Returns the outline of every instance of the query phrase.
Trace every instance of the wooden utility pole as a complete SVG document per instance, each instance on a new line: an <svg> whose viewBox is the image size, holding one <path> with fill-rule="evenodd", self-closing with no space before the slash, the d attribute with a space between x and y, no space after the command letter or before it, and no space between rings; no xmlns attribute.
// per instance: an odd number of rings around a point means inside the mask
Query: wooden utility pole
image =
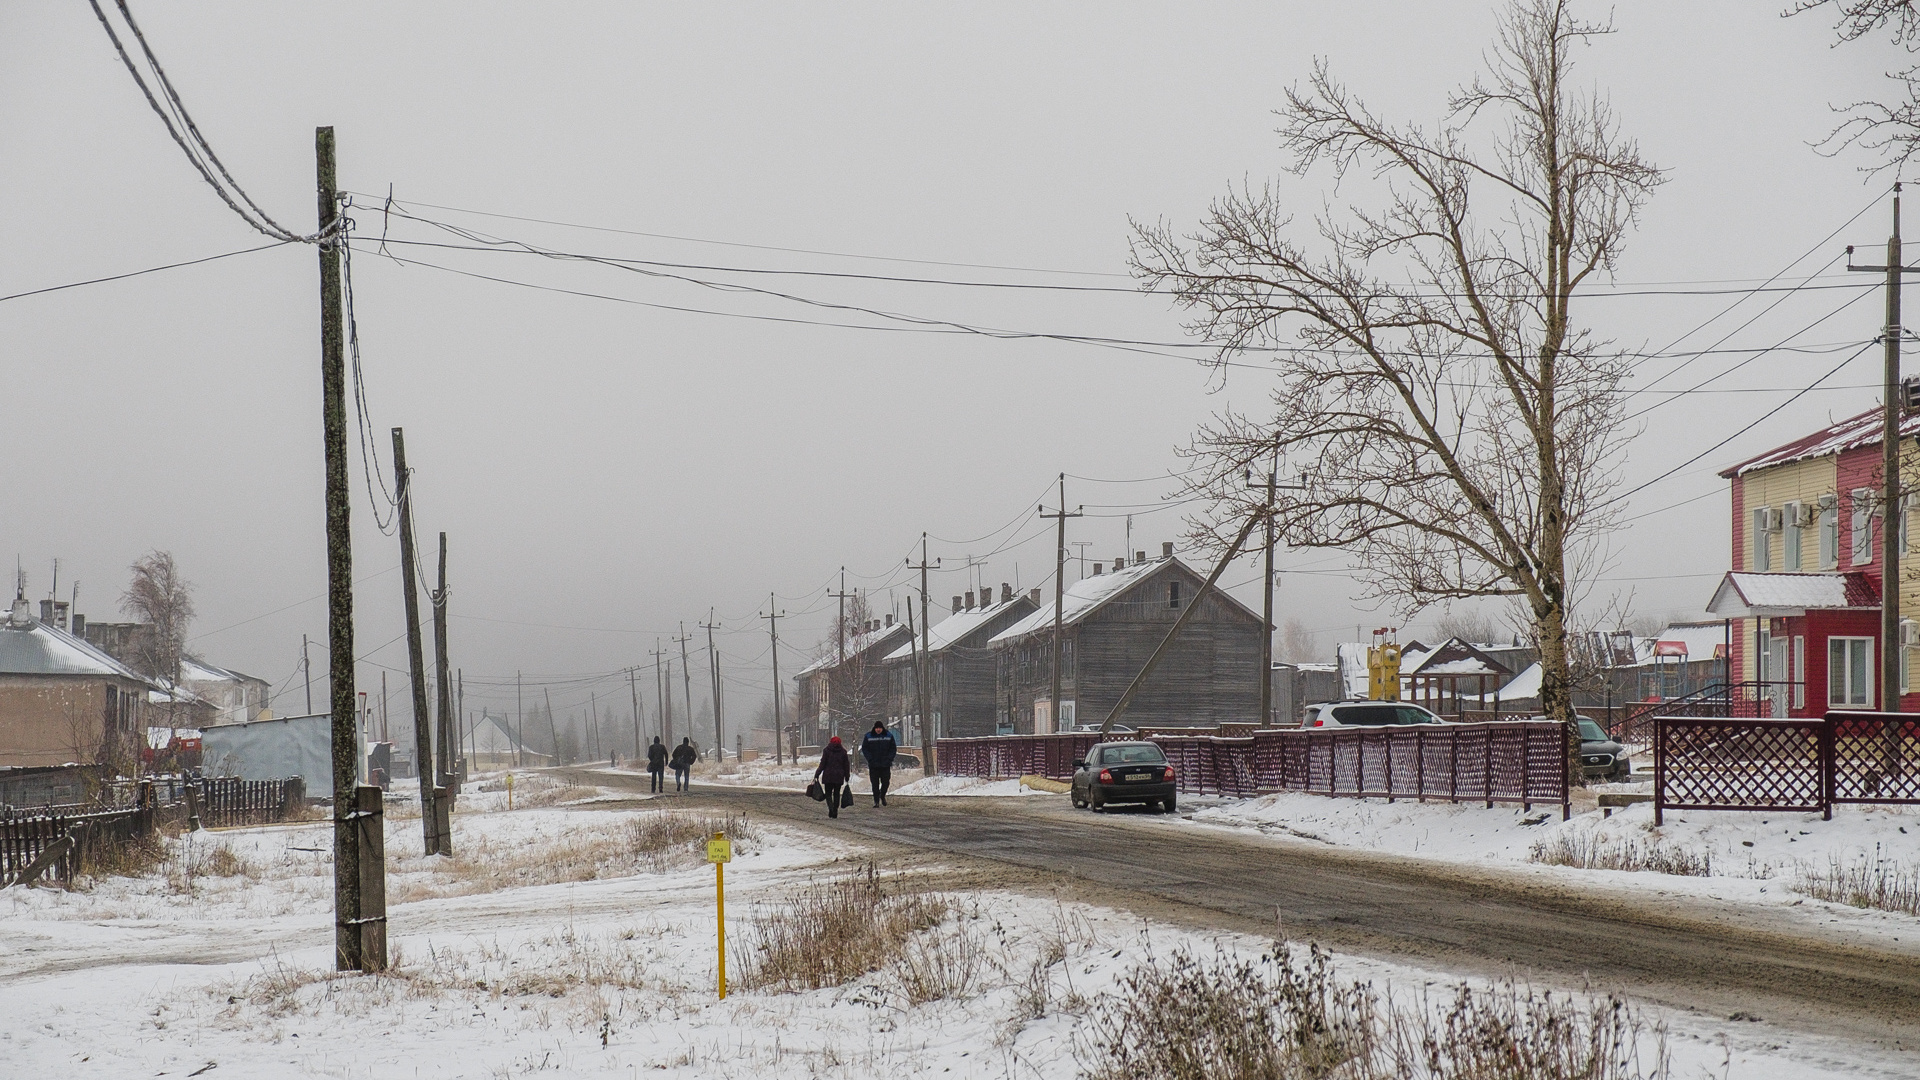
<svg viewBox="0 0 1920 1080"><path fill-rule="evenodd" d="M630 693L632 702L635 743L635 752L634 761L639 762L645 755L645 748L643 743L641 711L637 696L637 683L634 668L629 667Z"/></svg>
<svg viewBox="0 0 1920 1080"><path fill-rule="evenodd" d="M724 747L722 713L721 678L719 659L712 633L718 627L714 620L714 609L710 608L709 622L700 624L707 632L714 715L714 728L716 737L715 750L716 763L723 759Z"/></svg>
<svg viewBox="0 0 1920 1080"><path fill-rule="evenodd" d="M599 733L597 714L597 693L590 693L590 740L592 747L592 757L595 761L602 756Z"/></svg>
<svg viewBox="0 0 1920 1080"><path fill-rule="evenodd" d="M1180 613L1172 626L1104 720L1098 736L1104 740L1115 722L1124 712L1172 643L1214 587L1224 570L1238 554L1254 526L1260 522L1265 515L1252 515L1248 520L1201 587Z"/></svg>
<svg viewBox="0 0 1920 1080"><path fill-rule="evenodd" d="M550 689L543 689L546 715L549 725L551 742L555 766L562 764L556 726L551 706Z"/></svg>
<svg viewBox="0 0 1920 1080"><path fill-rule="evenodd" d="M1276 582L1274 564L1276 533L1274 517L1277 490L1305 490L1299 485L1278 485L1275 471L1270 471L1264 483L1254 483L1249 469L1245 477L1248 488L1261 488L1265 490L1264 529L1265 552L1263 621L1262 670L1260 713L1260 725L1265 726L1273 723L1272 710L1272 636L1274 632L1273 603Z"/></svg>
<svg viewBox="0 0 1920 1080"><path fill-rule="evenodd" d="M1066 557L1065 522L1069 517L1083 517L1083 506L1072 512L1065 511L1064 472L1059 475L1060 502L1058 511L1049 513L1041 506L1040 516L1057 520L1056 559L1056 597L1052 646L1050 708L1053 731L1062 730L1063 718L1061 714L1064 583L1064 566Z"/></svg>
<svg viewBox="0 0 1920 1080"><path fill-rule="evenodd" d="M665 661L666 666L663 674L663 659L668 655L657 638L656 649L651 653L655 661L656 687L656 706L662 743L671 746L671 721L670 701L667 697L665 691L671 676L670 661Z"/></svg>
<svg viewBox="0 0 1920 1080"><path fill-rule="evenodd" d="M390 741L388 718L388 699L387 672L383 669L381 673L381 741Z"/></svg>
<svg viewBox="0 0 1920 1080"><path fill-rule="evenodd" d="M440 841L440 854L452 856L451 817L453 800L458 790L458 778L453 769L457 744L447 643L447 534L441 531L439 539L438 586L432 596L435 644L435 672L438 761L435 812L438 817L436 828Z"/></svg>
<svg viewBox="0 0 1920 1080"><path fill-rule="evenodd" d="M774 710L776 750L775 763L780 764L783 759L782 743L783 735L782 703L783 693L778 671L778 649L777 620L786 614L775 608L775 595L770 592L768 613L759 616L769 621L770 641L770 654L772 658L772 686ZM797 747L795 747L795 761L797 764Z"/></svg>
<svg viewBox="0 0 1920 1080"><path fill-rule="evenodd" d="M380 972L387 964L384 900L384 860L364 859L364 817L381 818L376 792L370 813L356 784L360 754L355 692L349 466L347 440L341 245L333 128L318 127L315 140L319 245L321 352L326 541L328 579L331 758L334 832L336 969Z"/></svg>
<svg viewBox="0 0 1920 1080"><path fill-rule="evenodd" d="M521 768L525 766L524 717L522 683L522 673L516 670L516 761Z"/></svg>
<svg viewBox="0 0 1920 1080"><path fill-rule="evenodd" d="M1920 271L1920 267L1903 267L1900 228L1900 182L1893 187L1893 225L1884 266L1853 266L1851 245L1847 250L1849 271L1885 272L1886 278L1883 379L1883 401L1881 527L1882 602L1879 694L1876 708L1890 712L1900 711L1900 676L1907 656L1900 645L1900 518L1903 493L1900 474L1899 433L1902 394L1900 360L1902 274Z"/></svg>
<svg viewBox="0 0 1920 1080"><path fill-rule="evenodd" d="M687 644L691 637L685 633L683 621L680 625L681 633L675 640L679 643L683 668L683 688L689 738L694 732L694 716L691 698L691 681L690 664L687 651Z"/></svg>
<svg viewBox="0 0 1920 1080"><path fill-rule="evenodd" d="M308 635L303 633L302 640L302 667L305 687L306 715L313 715L311 676Z"/></svg>
<svg viewBox="0 0 1920 1080"><path fill-rule="evenodd" d="M907 560L909 568L920 570L920 591L921 609L920 626L921 640L917 655L916 674L917 705L923 768L925 775L935 775L933 722L930 707L931 698L929 684L929 636L928 571L939 564L940 560L928 561L927 535L923 530L922 541L922 562L916 566Z"/></svg>
<svg viewBox="0 0 1920 1080"><path fill-rule="evenodd" d="M424 852L435 855L440 849L434 800L435 796L433 735L426 693L426 679L417 591L418 573L411 517L411 496L410 473L406 466L403 430L396 426L392 432L399 540L401 548L404 606L417 770L419 779Z"/></svg>

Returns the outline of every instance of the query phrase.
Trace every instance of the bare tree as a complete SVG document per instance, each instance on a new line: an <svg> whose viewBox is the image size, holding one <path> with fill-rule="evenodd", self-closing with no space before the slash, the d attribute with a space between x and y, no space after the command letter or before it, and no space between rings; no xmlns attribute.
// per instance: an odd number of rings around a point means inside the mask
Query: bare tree
<svg viewBox="0 0 1920 1080"><path fill-rule="evenodd" d="M1892 103L1859 101L1835 108L1846 117L1816 148L1831 155L1854 144L1884 156L1880 168L1902 165L1920 151L1920 65L1886 73L1888 78L1900 86ZM1908 52L1920 51L1920 11L1914 0L1798 0L1783 13L1792 16L1831 9L1835 16L1833 29L1838 43L1848 43L1883 32Z"/></svg>
<svg viewBox="0 0 1920 1080"><path fill-rule="evenodd" d="M1437 631L1441 636L1476 644L1492 643L1510 635L1502 629L1499 621L1481 608L1457 608L1449 607L1437 624Z"/></svg>
<svg viewBox="0 0 1920 1080"><path fill-rule="evenodd" d="M130 584L119 600L122 611L152 626L152 632L140 639L135 662L144 674L177 684L187 629L194 617L193 586L182 577L170 552L152 551L132 563Z"/></svg>
<svg viewBox="0 0 1920 1080"><path fill-rule="evenodd" d="M1288 617L1280 627L1276 651L1280 660L1289 663L1305 663L1325 658L1319 654L1316 637L1299 617Z"/></svg>
<svg viewBox="0 0 1920 1080"><path fill-rule="evenodd" d="M1322 65L1286 97L1278 133L1297 174L1330 173L1336 184L1368 176L1382 207L1321 213L1311 229L1299 227L1276 188L1245 188L1215 201L1197 234L1180 237L1166 225L1134 226L1133 267L1148 287L1167 287L1195 316L1188 329L1217 343L1221 366L1264 351L1281 377L1271 416L1224 413L1199 433L1189 451L1197 471L1194 487L1214 500L1211 518L1193 523L1195 540L1215 542L1255 507L1241 477L1277 453L1306 490L1281 491L1276 515L1287 544L1350 550L1374 595L1410 615L1430 604L1474 597L1515 596L1525 604L1543 655L1543 709L1556 719L1572 719L1567 628L1583 548L1610 519L1622 414L1616 391L1628 370L1627 357L1594 337L1574 316L1576 293L1594 276L1610 273L1641 207L1663 177L1621 133L1603 98L1569 84L1572 50L1608 29L1574 19L1565 0L1519 0L1504 12L1486 73L1455 93L1438 128L1392 124L1373 113Z"/></svg>

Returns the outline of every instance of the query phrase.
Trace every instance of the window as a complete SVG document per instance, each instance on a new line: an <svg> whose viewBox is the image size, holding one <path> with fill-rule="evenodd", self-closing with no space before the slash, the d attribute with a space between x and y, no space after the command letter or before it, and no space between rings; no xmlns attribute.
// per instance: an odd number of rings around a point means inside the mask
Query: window
<svg viewBox="0 0 1920 1080"><path fill-rule="evenodd" d="M1771 570L1769 525L1772 512L1770 507L1755 507L1752 512L1751 546L1752 550L1750 565L1753 572L1766 572Z"/></svg>
<svg viewBox="0 0 1920 1080"><path fill-rule="evenodd" d="M1914 498L1912 495L1903 495L1899 501L1899 508L1897 532L1899 553L1903 556L1909 553L1909 518Z"/></svg>
<svg viewBox="0 0 1920 1080"><path fill-rule="evenodd" d="M1169 602L1168 606L1171 608L1178 608L1180 604L1181 583L1177 580L1169 582Z"/></svg>
<svg viewBox="0 0 1920 1080"><path fill-rule="evenodd" d="M1872 518L1874 514L1874 493L1869 489L1855 489L1851 496L1851 561L1855 566L1872 563Z"/></svg>
<svg viewBox="0 0 1920 1080"><path fill-rule="evenodd" d="M1785 568L1789 571L1800 571L1803 567L1803 541L1806 519L1806 509L1803 503L1795 501L1786 503L1785 514L1783 549Z"/></svg>
<svg viewBox="0 0 1920 1080"><path fill-rule="evenodd" d="M1836 496L1828 494L1820 497L1818 525L1819 535L1819 557L1821 569L1832 569L1838 566L1838 509Z"/></svg>
<svg viewBox="0 0 1920 1080"><path fill-rule="evenodd" d="M1104 765L1129 764L1160 764L1165 762L1165 756L1159 747L1151 743L1135 743L1133 744L1109 746L1103 749L1100 763Z"/></svg>
<svg viewBox="0 0 1920 1080"><path fill-rule="evenodd" d="M1806 697L1805 637L1796 635L1792 639L1792 670L1789 676L1793 684L1793 708L1804 709Z"/></svg>
<svg viewBox="0 0 1920 1080"><path fill-rule="evenodd" d="M1871 663L1872 639L1864 637L1836 637L1829 639L1828 676L1829 690L1829 708L1872 708Z"/></svg>

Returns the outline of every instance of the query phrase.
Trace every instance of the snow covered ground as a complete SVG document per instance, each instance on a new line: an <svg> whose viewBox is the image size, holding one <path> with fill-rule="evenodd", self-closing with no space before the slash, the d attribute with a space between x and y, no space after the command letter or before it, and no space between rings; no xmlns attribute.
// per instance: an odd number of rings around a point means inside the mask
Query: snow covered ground
<svg viewBox="0 0 1920 1080"><path fill-rule="evenodd" d="M1223 800L1193 813L1192 820L1208 825L1255 829L1281 839L1474 865L1496 865L1510 871L1585 882L1613 889L1633 889L1798 909L1797 915L1871 937L1913 941L1920 933L1920 917L1820 901L1795 888L1806 876L1863 860L1885 860L1920 872L1920 807L1838 806L1829 822L1818 814L1720 811L1667 811L1663 825L1654 827L1651 804L1635 804L1605 817L1595 809L1561 822L1558 806L1521 807L1333 798L1300 792L1241 800ZM1696 872L1680 874L1640 870L1586 869L1535 860L1546 859L1592 856L1646 860Z"/></svg>
<svg viewBox="0 0 1920 1080"><path fill-rule="evenodd" d="M1101 908L993 890L944 895L951 909L918 955L975 972L965 985L926 1001L903 964L890 964L840 986L801 992L739 989L718 1001L712 869L699 861L697 839L718 823L699 810L599 809L558 805L504 812L504 790L462 800L452 860L422 857L417 821L389 820L392 973L372 978L331 972L329 825L317 823L207 832L171 842L164 863L147 876L99 880L83 891L8 889L0 906L0 1074L55 1077L636 1077L1071 1077L1079 1074L1099 1012L1121 973L1184 948L1201 955L1259 955L1269 943L1241 935L1196 933ZM1683 1015L1655 1015L1667 1025L1677 1076L1773 1079L1913 1075L1902 1063L1755 1023L1726 1024ZM738 856L728 869L728 932L738 944L777 902L814 882L838 880L862 863L845 841L756 822L734 822ZM1435 973L1341 956L1337 972L1409 995L1427 989L1444 998L1452 980ZM1414 827L1378 819L1376 834L1406 845ZM570 798L593 799L592 788L560 788Z"/></svg>

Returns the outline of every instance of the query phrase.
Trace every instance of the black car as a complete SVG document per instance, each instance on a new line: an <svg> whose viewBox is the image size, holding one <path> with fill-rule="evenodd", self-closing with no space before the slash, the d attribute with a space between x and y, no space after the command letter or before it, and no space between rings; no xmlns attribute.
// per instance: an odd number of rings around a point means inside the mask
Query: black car
<svg viewBox="0 0 1920 1080"><path fill-rule="evenodd" d="M1576 716L1581 740L1582 775L1589 779L1600 779L1616 782L1629 780L1632 771L1631 762L1624 746L1610 737L1596 721L1583 716ZM1534 716L1534 720L1547 720L1547 716Z"/></svg>
<svg viewBox="0 0 1920 1080"><path fill-rule="evenodd" d="M1095 744L1088 750L1086 759L1075 761L1070 797L1074 807L1090 807L1097 812L1110 803L1135 803L1156 804L1167 813L1175 812L1177 799L1174 770L1159 746L1149 742L1112 742Z"/></svg>

